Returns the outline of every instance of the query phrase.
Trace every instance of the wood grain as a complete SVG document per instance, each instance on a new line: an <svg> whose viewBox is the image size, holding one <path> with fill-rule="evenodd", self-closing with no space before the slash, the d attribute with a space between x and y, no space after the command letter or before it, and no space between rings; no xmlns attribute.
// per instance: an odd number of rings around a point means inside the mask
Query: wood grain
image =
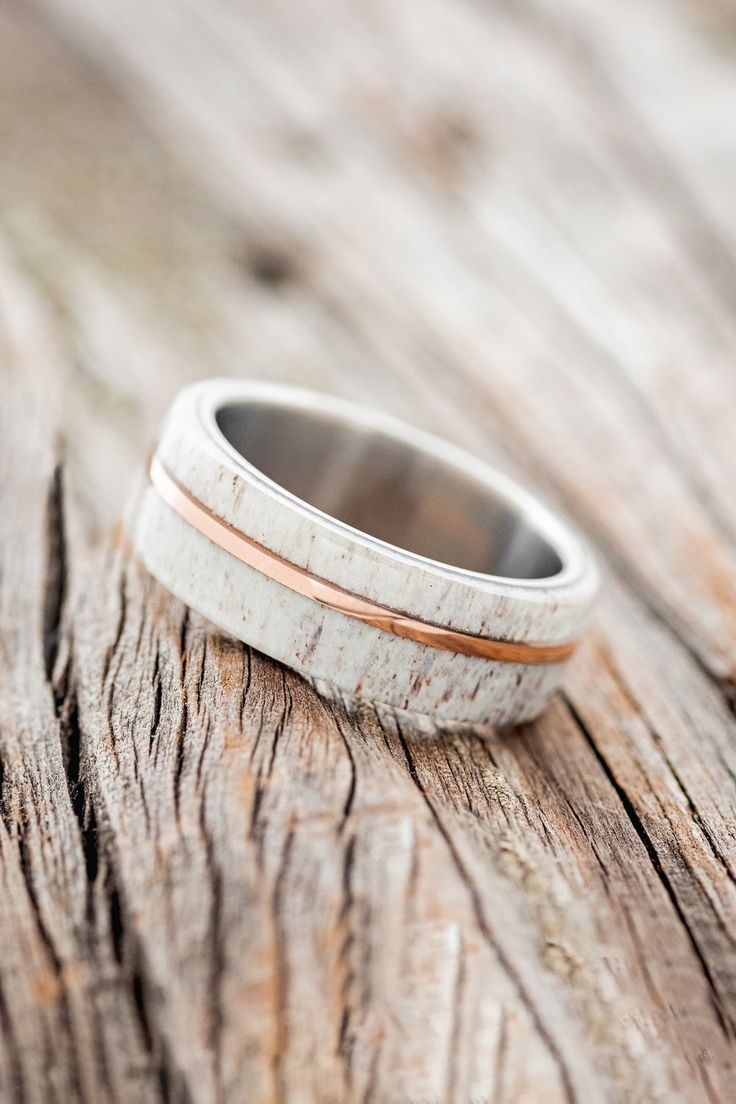
<svg viewBox="0 0 736 1104"><path fill-rule="evenodd" d="M687 2L621 4L460 2L253 4L47 0L0 10L0 373L0 1101L408 1103L731 1101L736 1017L736 528L734 439L736 96L729 17ZM385 709L325 702L297 676L223 636L167 594L127 557L116 526L162 411L185 380L234 373L326 387L399 412L489 457L567 508L597 544L608 575L599 618L560 695L539 721L514 731L407 726Z"/></svg>

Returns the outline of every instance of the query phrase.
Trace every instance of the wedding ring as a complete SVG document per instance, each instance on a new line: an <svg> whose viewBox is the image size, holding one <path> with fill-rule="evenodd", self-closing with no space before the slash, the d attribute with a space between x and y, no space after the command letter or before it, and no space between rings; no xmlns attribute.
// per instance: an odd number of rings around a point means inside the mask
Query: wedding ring
<svg viewBox="0 0 736 1104"><path fill-rule="evenodd" d="M149 464L147 479L127 522L133 549L150 573L174 594L230 634L305 675L324 692L361 697L445 721L505 724L531 719L539 713L560 682L564 664L572 654L598 588L598 575L592 555L577 533L513 481L461 449L386 415L338 398L280 385L211 379L185 388L174 401Z"/></svg>

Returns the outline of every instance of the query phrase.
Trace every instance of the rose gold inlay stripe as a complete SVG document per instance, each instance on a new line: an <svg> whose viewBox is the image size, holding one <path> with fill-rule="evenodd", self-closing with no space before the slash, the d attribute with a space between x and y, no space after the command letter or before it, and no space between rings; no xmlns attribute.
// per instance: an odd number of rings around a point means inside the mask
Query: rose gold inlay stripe
<svg viewBox="0 0 736 1104"><path fill-rule="evenodd" d="M149 469L151 482L163 500L186 522L209 539L244 563L284 586L329 608L379 629L431 646L466 655L498 661L525 664L548 664L561 662L569 657L576 647L576 643L546 644L525 642L517 643L492 639L441 627L381 606L325 580L286 560L236 529L198 500L169 473L157 455L153 455Z"/></svg>

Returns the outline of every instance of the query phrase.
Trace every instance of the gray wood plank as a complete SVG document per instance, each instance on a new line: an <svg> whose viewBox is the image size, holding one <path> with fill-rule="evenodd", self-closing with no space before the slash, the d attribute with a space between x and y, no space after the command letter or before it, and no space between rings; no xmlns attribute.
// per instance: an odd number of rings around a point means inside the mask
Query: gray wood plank
<svg viewBox="0 0 736 1104"><path fill-rule="evenodd" d="M0 627L0 1096L11 1101L415 1101L730 1100L733 1077L736 970L733 948L736 847L736 723L732 710L736 604L733 485L733 226L728 217L736 154L726 123L736 101L736 79L696 8L643 4L595 14L582 5L412 4L231 5L218 0L201 9L45 0L43 12L8 3L0 16L0 203ZM164 406L182 381L214 373L260 375L323 386L389 407L480 450L564 504L597 543L607 568L606 599L563 693L538 723L512 733L408 728L380 707L323 701L295 675L223 636L162 591L128 556L116 525Z"/></svg>

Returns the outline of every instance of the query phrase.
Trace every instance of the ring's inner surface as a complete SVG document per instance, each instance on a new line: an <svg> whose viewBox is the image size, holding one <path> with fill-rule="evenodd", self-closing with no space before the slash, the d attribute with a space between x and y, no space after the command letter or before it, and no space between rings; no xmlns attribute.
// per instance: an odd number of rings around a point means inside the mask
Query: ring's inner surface
<svg viewBox="0 0 736 1104"><path fill-rule="evenodd" d="M265 403L235 403L222 406L216 414L217 425L227 440L250 464L296 497L360 531L427 558L472 571L515 579L545 579L558 574L563 567L559 554L508 502L487 486L437 458L368 427L344 422L320 412Z"/></svg>

